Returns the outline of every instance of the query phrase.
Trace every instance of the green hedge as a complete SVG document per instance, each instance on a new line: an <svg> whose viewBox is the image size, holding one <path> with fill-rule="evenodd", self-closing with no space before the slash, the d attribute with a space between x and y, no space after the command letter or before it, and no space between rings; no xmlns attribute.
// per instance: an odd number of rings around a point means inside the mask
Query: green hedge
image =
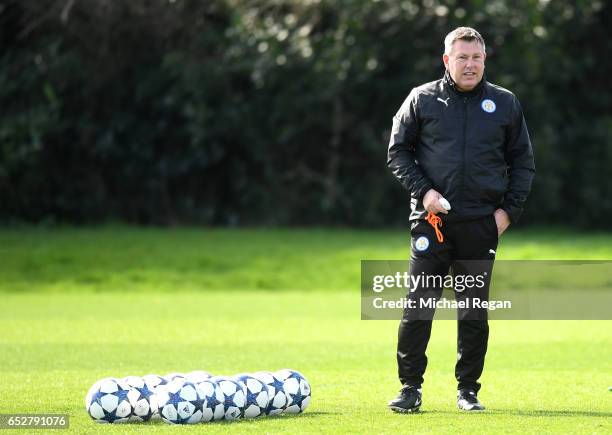
<svg viewBox="0 0 612 435"><path fill-rule="evenodd" d="M612 63L609 46L612 12L607 2L575 1L536 2L432 1L207 0L96 2L0 0L0 221L91 223L110 220L154 224L287 225L384 225L405 223L409 212L409 198L384 165L391 118L412 87L442 76L442 41L447 31L462 24L478 28L488 43L487 79L515 91L523 105L535 148L538 174L523 222L547 222L612 228L611 147L612 117L609 81Z"/></svg>

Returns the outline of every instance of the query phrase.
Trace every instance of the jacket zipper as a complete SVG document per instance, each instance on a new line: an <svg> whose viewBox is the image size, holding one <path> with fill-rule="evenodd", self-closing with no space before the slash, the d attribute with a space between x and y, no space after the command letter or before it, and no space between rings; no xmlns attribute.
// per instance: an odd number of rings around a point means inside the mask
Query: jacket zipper
<svg viewBox="0 0 612 435"><path fill-rule="evenodd" d="M466 162L467 148L466 138L468 110L467 109L467 97L463 97L463 112L464 117L463 130L463 139L462 144L463 148L462 150L463 154L462 159L462 176L460 194L460 210L463 210L464 199L465 183Z"/></svg>

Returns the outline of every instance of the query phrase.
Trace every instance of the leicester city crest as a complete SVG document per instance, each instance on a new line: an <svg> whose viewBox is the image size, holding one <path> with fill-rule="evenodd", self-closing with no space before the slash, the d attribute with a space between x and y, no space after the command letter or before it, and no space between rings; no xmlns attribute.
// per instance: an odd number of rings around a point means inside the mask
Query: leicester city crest
<svg viewBox="0 0 612 435"><path fill-rule="evenodd" d="M429 246L429 241L427 237L425 236L420 236L415 242L415 247L417 251L426 251Z"/></svg>
<svg viewBox="0 0 612 435"><path fill-rule="evenodd" d="M482 110L488 113L494 113L496 109L496 103L489 99L486 99L482 101L481 106Z"/></svg>

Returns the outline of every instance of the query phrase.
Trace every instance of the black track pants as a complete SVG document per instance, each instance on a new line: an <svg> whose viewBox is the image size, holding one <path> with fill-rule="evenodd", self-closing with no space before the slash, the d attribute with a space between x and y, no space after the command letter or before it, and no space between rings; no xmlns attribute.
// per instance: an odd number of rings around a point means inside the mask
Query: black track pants
<svg viewBox="0 0 612 435"><path fill-rule="evenodd" d="M466 275L484 273L489 277L484 288L479 291L488 300L489 283L498 242L497 229L494 217L491 215L473 220L460 222L443 222L441 229L444 239L441 244L437 239L433 228L425 219L414 222L411 231L411 246L410 275L423 274L441 276L462 274ZM458 382L458 389L471 389L478 391L480 387L478 380L483 370L489 331L486 309L472 309L459 310L458 317L457 360L455 371L455 376ZM416 318L406 312L399 326L397 356L399 377L402 384L420 387L422 383L427 364L426 349L431 334L432 320L418 320L423 318L431 319L433 312L429 316ZM439 298L442 293L442 288L416 288L407 297L416 299L426 293L433 294ZM454 293L458 301L469 292Z"/></svg>

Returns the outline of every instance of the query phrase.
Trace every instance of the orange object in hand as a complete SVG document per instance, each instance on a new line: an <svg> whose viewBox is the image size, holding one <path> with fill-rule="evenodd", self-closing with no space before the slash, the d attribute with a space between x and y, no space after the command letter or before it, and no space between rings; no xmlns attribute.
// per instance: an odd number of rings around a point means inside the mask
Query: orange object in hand
<svg viewBox="0 0 612 435"><path fill-rule="evenodd" d="M443 223L442 219L438 216L435 214L431 212L429 212L426 218L426 221L434 228L438 242L442 243L444 239L441 230L438 228L442 227Z"/></svg>

